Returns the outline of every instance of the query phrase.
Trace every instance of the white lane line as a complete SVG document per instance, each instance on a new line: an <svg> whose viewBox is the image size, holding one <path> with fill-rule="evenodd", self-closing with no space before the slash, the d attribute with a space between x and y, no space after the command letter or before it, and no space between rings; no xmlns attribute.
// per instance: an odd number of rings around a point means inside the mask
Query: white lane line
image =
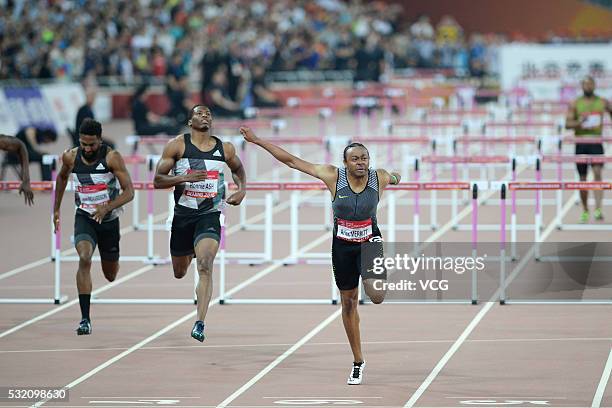
<svg viewBox="0 0 612 408"><path fill-rule="evenodd" d="M48 311L26 321L5 331L0 333L0 339L11 334L30 325L62 311L78 303L80 299L76 298L66 303L58 306ZM152 269L153 265L147 265L97 289L92 292L92 297L104 292L120 284L130 280Z"/></svg>
<svg viewBox="0 0 612 408"><path fill-rule="evenodd" d="M612 371L612 347L611 349L599 383L594 396L591 408L600 408L604 393Z"/></svg>
<svg viewBox="0 0 612 408"><path fill-rule="evenodd" d="M437 364L431 372L404 406L407 407L412 407L427 389L444 367L471 333L477 325L493 306L495 302L487 302L483 308L479 312L472 320L460 336Z"/></svg>
<svg viewBox="0 0 612 408"><path fill-rule="evenodd" d="M327 396L301 396L299 397L293 396L275 397L269 396L264 396L263 399L333 399L348 398L371 399L381 399L384 397L378 396L366 396L368 397L360 396L356 397L352 396L337 396L333 397Z"/></svg>
<svg viewBox="0 0 612 408"><path fill-rule="evenodd" d="M339 308L318 325L282 354L241 387L219 404L217 406L220 408L224 408L233 401L249 389L268 373L302 346L315 336L340 315L343 309Z"/></svg>
<svg viewBox="0 0 612 408"><path fill-rule="evenodd" d="M413 407L418 400L435 379L440 372L460 347L466 340L469 335L495 303L494 299L499 299L500 289L498 289L487 303L468 325L464 331L438 363L417 390L406 403L404 407ZM506 280L507 285L511 283L531 259L535 252L535 244L525 255ZM545 240L549 234L553 231L552 224L544 232L541 237L541 241Z"/></svg>
<svg viewBox="0 0 612 408"><path fill-rule="evenodd" d="M185 315L163 328L121 353L101 364L65 386L64 389L71 389L90 378L99 372L110 366L123 358L140 349L147 344L162 336L187 321L195 317L197 310L193 311ZM277 263L269 266L226 292L226 296L230 296L236 293L282 266L282 263ZM297 256L319 245L329 238L327 233L326 233L301 248L297 253L291 255ZM209 308L219 303L220 296L210 301ZM42 400L31 406L35 408L43 405L49 400Z"/></svg>
<svg viewBox="0 0 612 408"><path fill-rule="evenodd" d="M257 344L240 344L210 345L158 346L142 347L141 350L148 350L152 351L159 350L208 349L254 348L288 347L295 343L259 343ZM467 339L464 343L497 343L530 342L611 342L612 338L537 338L507 339ZM122 351L127 350L127 347L109 347L107 348L88 348L66 349L42 349L20 350L0 350L0 354L40 353L83 352L110 351ZM455 342L457 339L452 339L442 340L409 340L387 341L361 341L365 345L392 345L415 344L446 344ZM310 342L303 347L345 346L347 342Z"/></svg>

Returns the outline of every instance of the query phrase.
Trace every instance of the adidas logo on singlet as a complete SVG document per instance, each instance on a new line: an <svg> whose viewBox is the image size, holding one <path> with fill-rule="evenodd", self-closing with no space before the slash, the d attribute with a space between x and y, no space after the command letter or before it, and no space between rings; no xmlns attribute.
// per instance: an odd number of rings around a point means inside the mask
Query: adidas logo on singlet
<svg viewBox="0 0 612 408"><path fill-rule="evenodd" d="M216 150L213 154L213 156L216 156L221 157L221 154L219 150Z"/></svg>
<svg viewBox="0 0 612 408"><path fill-rule="evenodd" d="M104 170L106 169L102 163L99 163L97 167L96 166L96 170Z"/></svg>

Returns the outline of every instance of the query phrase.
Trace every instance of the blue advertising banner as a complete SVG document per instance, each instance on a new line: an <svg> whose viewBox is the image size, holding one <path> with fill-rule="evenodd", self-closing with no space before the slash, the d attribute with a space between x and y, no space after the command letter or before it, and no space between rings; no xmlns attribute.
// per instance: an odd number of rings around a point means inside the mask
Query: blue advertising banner
<svg viewBox="0 0 612 408"><path fill-rule="evenodd" d="M49 128L58 130L54 123L51 108L38 87L21 87L17 88L4 88L3 90L6 102L16 124L19 129L28 126L34 126L40 128Z"/></svg>

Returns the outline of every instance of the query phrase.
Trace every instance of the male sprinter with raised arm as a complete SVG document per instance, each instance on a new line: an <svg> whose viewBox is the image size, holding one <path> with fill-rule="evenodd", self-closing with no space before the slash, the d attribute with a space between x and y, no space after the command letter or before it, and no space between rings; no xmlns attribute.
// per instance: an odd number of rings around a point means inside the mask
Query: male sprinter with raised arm
<svg viewBox="0 0 612 408"><path fill-rule="evenodd" d="M21 166L20 176L22 181L21 185L19 189L19 195L23 194L26 204L31 206L33 203L33 193L30 185L29 164L29 159L27 149L24 143L17 138L12 136L0 135L0 150L4 150L8 152L17 154L19 158Z"/></svg>
<svg viewBox="0 0 612 408"><path fill-rule="evenodd" d="M565 127L568 129L574 129L575 137L601 137L603 132L603 124L604 114L607 112L612 115L612 106L609 101L595 94L595 82L592 76L586 76L581 83L583 91L583 95L576 100L569 108L566 117L566 122ZM603 143L592 144L590 143L575 143L575 155L604 155ZM595 199L594 219L599 221L603 219L602 206L603 194L603 190L597 190L593 192ZM583 211L580 220L581 223L587 223L590 217L588 206L588 190L581 190L580 195L583 207ZM576 166L581 181L586 181L588 173L588 164L584 163L577 163ZM603 164L591 164L594 181L601 181Z"/></svg>
<svg viewBox="0 0 612 408"><path fill-rule="evenodd" d="M361 349L358 308L358 283L361 275L366 293L374 303L379 304L384 300L385 291L375 289L373 276L362 270L361 259L362 252L361 243L368 241L375 242L382 241L376 218L377 206L384 188L390 184L398 184L401 176L396 172L390 173L382 169L369 169L369 153L365 146L359 143L352 143L345 147L343 157L344 167L338 168L332 165L316 165L296 157L277 146L257 137L250 128L242 127L240 131L246 141L256 144L266 150L281 162L292 168L317 178L324 182L333 197L332 202L334 217L334 224L332 248L332 263L336 284L341 294L343 323L354 358L353 366L348 379L348 385L361 384L365 365ZM379 277L385 280L386 274Z"/></svg>
<svg viewBox="0 0 612 408"><path fill-rule="evenodd" d="M164 189L174 187L175 204L170 244L170 249L175 279L184 278L195 253L199 280L196 290L197 304L197 319L190 335L202 343L204 339L204 321L212 294L212 278L213 264L219 245L221 233L220 219L222 202L225 192L223 171L225 164L231 169L233 179L239 189L227 198L226 202L231 205L239 205L245 197L246 175L241 162L232 144L221 140L211 134L212 118L210 110L205 105L195 105L189 113L188 124L192 131L171 139L165 147L157 167L154 182L155 188ZM172 169L174 175L168 175Z"/></svg>
<svg viewBox="0 0 612 408"><path fill-rule="evenodd" d="M82 318L77 329L77 335L87 335L92 333L91 319L89 314L92 285L90 270L92 257L97 244L99 248L102 270L107 280L111 282L115 280L119 269L119 251L120 229L119 222L120 208L134 198L132 182L121 154L102 143L102 128L100 123L92 119L84 119L79 130L79 140L80 146L66 151L62 156L62 166L56 180L56 195L54 205L54 226L56 232L59 228L61 203L68 179L71 172L75 190L75 199L76 209L74 227L74 243L79 257L79 261L76 279Z"/></svg>

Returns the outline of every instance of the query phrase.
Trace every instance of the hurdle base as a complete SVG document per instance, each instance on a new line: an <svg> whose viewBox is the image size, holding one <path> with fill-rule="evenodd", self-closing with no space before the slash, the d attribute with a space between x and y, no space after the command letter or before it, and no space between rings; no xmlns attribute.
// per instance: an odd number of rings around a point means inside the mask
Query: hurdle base
<svg viewBox="0 0 612 408"><path fill-rule="evenodd" d="M431 299L429 300L426 299L422 300L407 300L397 301L391 300L385 301L381 304L426 304L430 305L437 304L456 304L471 305L473 301L469 300L441 300ZM370 300L364 300L360 300L360 304L375 304Z"/></svg>
<svg viewBox="0 0 612 408"><path fill-rule="evenodd" d="M223 302L225 304L250 304L273 305L278 305L283 304L290 305L294 304L299 305L313 305L317 304L326 305L337 305L338 300L330 299L265 299L247 298L242 299L224 299Z"/></svg>
<svg viewBox="0 0 612 408"><path fill-rule="evenodd" d="M185 304L192 305L196 304L196 300L192 299L163 299L145 298L139 299L117 298L92 298L91 301L92 304L154 304Z"/></svg>
<svg viewBox="0 0 612 408"><path fill-rule="evenodd" d="M562 224L557 227L560 230L576 230L583 231L587 230L600 231L609 231L612 227L610 224Z"/></svg>
<svg viewBox="0 0 612 408"><path fill-rule="evenodd" d="M512 304L535 305L612 305L612 299L608 300L510 300L506 299L505 304Z"/></svg>
<svg viewBox="0 0 612 408"><path fill-rule="evenodd" d="M59 299L49 298L0 298L0 304L55 304L57 305L65 303L68 299L68 296L62 295Z"/></svg>

